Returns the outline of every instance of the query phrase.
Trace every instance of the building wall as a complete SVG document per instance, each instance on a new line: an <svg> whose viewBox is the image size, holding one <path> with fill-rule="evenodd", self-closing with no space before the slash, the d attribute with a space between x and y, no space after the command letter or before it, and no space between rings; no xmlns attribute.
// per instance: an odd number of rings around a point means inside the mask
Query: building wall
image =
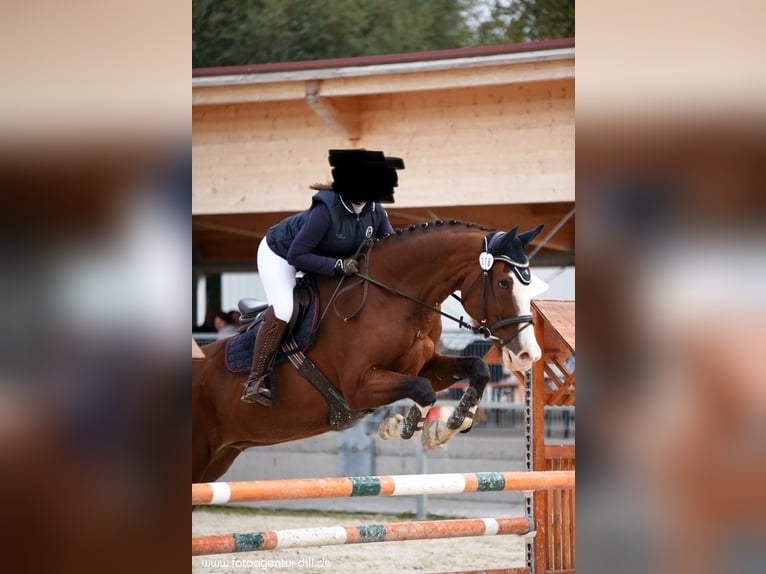
<svg viewBox="0 0 766 574"><path fill-rule="evenodd" d="M361 138L354 144L318 117L304 99L280 99L271 101L197 106L193 108L194 214L259 213L305 209L309 183L331 180L326 157L328 148L361 147L384 150L388 154L404 157L407 169L401 172L396 198L399 207L424 207L472 204L477 205L574 201L574 82L573 78L445 89L406 91L334 98L336 108L351 111L358 121Z"/></svg>

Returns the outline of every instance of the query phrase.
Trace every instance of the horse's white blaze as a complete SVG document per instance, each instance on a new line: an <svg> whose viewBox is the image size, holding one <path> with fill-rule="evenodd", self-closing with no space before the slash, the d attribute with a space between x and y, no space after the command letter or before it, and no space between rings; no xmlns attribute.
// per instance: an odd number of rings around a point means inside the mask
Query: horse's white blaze
<svg viewBox="0 0 766 574"><path fill-rule="evenodd" d="M522 330L518 337L518 353L514 353L508 346L504 347L503 360L505 365L509 370L524 371L528 370L534 362L540 359L542 355L541 350L536 339L534 329L531 325ZM531 298L547 289L547 284L533 275L530 285L525 285L516 278L515 274L511 271L508 275L513 283L514 300L518 309L518 315L531 315Z"/></svg>

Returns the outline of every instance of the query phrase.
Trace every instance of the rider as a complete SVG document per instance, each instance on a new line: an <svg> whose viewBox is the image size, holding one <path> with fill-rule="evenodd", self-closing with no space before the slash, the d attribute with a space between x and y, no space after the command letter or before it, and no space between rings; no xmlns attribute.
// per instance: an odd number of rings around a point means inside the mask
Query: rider
<svg viewBox="0 0 766 574"><path fill-rule="evenodd" d="M319 184L310 186L316 191L309 209L289 217L270 228L259 246L257 258L258 269L269 305L255 341L252 368L241 399L248 402L256 402L266 406L273 406L273 374L271 368L274 354L280 343L293 312L293 289L296 283L296 269L328 276L351 276L359 270L355 256L365 240L393 233L393 229L381 202L393 203L394 188L398 185L397 169L405 169L401 158L385 157L382 151L354 150L329 150L329 162L332 167L333 184Z"/></svg>

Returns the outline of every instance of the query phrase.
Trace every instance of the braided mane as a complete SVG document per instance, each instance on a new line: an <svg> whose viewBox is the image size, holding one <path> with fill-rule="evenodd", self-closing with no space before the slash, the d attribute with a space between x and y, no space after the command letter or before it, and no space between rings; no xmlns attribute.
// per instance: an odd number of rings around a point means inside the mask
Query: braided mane
<svg viewBox="0 0 766 574"><path fill-rule="evenodd" d="M382 237L374 239L373 243L377 244L390 238L410 234L418 230L428 231L432 229L459 226L463 226L467 229L475 228L484 231L495 231L494 229L486 227L482 225L470 222L466 222L453 219L445 221L436 219L438 220L429 221L418 224L412 224L403 228L398 228L394 230L394 234L388 234Z"/></svg>

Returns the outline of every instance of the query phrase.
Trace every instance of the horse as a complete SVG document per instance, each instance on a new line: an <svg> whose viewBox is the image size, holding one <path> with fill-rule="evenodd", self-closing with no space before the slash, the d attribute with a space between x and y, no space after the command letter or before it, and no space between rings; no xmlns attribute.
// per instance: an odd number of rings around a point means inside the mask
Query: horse
<svg viewBox="0 0 766 574"><path fill-rule="evenodd" d="M520 234L517 226L506 232L454 220L417 224L370 242L359 254L359 273L349 278L315 277L323 314L313 344L306 354L337 388L350 409L373 410L406 398L415 401L405 416L394 414L380 423L379 434L384 439L409 438L421 432L424 445L431 450L445 444L459 432L469 431L490 374L488 366L481 357L449 356L436 351L442 329L441 304L459 289L462 305L472 322L449 316L459 324L485 336L500 349L506 368L527 371L542 355L535 337L530 306L535 280L529 270L525 248L543 226ZM239 400L246 374L233 374L224 367L226 338L202 347L206 359L193 362L192 392L193 408L193 482L209 482L220 478L244 449L296 440L331 431L328 402L288 363L274 367L275 401L271 408ZM440 418L424 423L438 392L468 378L468 385L460 401L447 420Z"/></svg>

